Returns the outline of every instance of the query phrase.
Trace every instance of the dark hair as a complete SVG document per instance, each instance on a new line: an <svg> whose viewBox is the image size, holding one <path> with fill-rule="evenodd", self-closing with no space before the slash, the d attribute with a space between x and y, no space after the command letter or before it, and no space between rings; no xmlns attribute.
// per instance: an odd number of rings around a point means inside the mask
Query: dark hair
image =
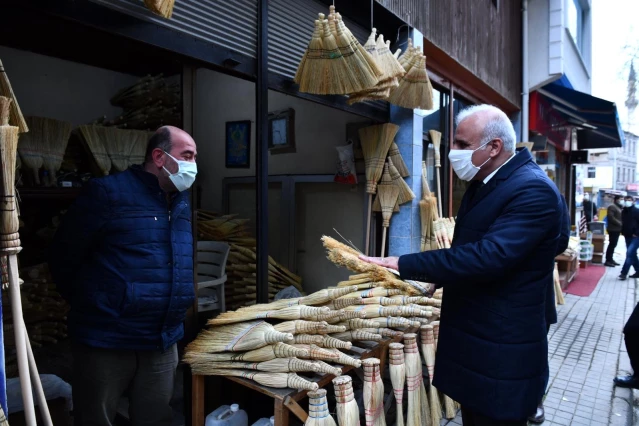
<svg viewBox="0 0 639 426"><path fill-rule="evenodd" d="M623 199L623 196L619 195L615 195L614 198L614 202L616 202L621 199Z"/></svg>
<svg viewBox="0 0 639 426"><path fill-rule="evenodd" d="M160 128L149 140L147 146L145 156L145 162L150 162L152 159L152 153L154 149L158 148L166 152L170 151L172 146L171 139L171 134L169 128Z"/></svg>

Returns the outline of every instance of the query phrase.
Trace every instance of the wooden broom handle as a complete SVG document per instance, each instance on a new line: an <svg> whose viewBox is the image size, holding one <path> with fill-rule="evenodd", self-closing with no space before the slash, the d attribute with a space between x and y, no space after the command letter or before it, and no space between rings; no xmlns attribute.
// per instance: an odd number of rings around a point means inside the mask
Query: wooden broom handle
<svg viewBox="0 0 639 426"><path fill-rule="evenodd" d="M437 167L437 193L438 209L438 213L440 218L443 217L442 210L442 201L441 180L441 169Z"/></svg>
<svg viewBox="0 0 639 426"><path fill-rule="evenodd" d="M369 194L368 207L367 211L367 215L366 234L364 251L366 256L369 256L370 232L371 219L372 201L372 194Z"/></svg>
<svg viewBox="0 0 639 426"><path fill-rule="evenodd" d="M387 229L388 229L387 227L383 227L382 239L381 250L381 257L384 258L385 256L385 248Z"/></svg>

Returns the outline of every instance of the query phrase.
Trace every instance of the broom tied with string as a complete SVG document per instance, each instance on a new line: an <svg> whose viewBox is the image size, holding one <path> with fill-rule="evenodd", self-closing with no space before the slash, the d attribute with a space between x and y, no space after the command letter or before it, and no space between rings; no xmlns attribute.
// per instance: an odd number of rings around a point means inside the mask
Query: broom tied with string
<svg viewBox="0 0 639 426"><path fill-rule="evenodd" d="M294 347L290 345L280 342L267 345L261 348L245 352L233 352L211 353L195 351L191 347L187 350L184 356L185 363L199 363L222 362L230 361L262 362L273 360L279 358L309 358L310 354L308 350Z"/></svg>
<svg viewBox="0 0 639 426"><path fill-rule="evenodd" d="M379 341L384 340L382 336L378 334L369 333L359 329L355 330L351 330L343 333L338 333L331 335L335 338L344 341L352 342L353 341Z"/></svg>
<svg viewBox="0 0 639 426"><path fill-rule="evenodd" d="M309 359L326 361L335 362L339 359L339 354L333 352L333 349L325 349L313 344L292 344L296 348L305 350L309 355L302 357Z"/></svg>
<svg viewBox="0 0 639 426"><path fill-rule="evenodd" d="M324 70L323 63L322 24L320 20L315 20L314 25L314 30L311 39L296 73L295 80L299 85L299 91L303 93L322 94L323 74Z"/></svg>
<svg viewBox="0 0 639 426"><path fill-rule="evenodd" d="M399 148L395 142L393 142L389 150L388 154L389 158L401 177L405 178L410 176L410 173L400 153Z"/></svg>
<svg viewBox="0 0 639 426"><path fill-rule="evenodd" d="M360 297L352 297L348 298L342 298L333 300L324 306L328 306L330 308L334 310L338 310L343 309L348 306L359 305L363 303L363 299ZM354 286L357 287L359 286Z"/></svg>
<svg viewBox="0 0 639 426"><path fill-rule="evenodd" d="M377 195L374 198L372 210L375 212L382 212L382 205L381 207L379 188L381 186L385 186L389 187L394 185L390 174L388 165L389 164L385 163L381 179L378 185ZM400 212L399 201L399 195L398 199L393 208L393 212Z"/></svg>
<svg viewBox="0 0 639 426"><path fill-rule="evenodd" d="M323 337L325 338L320 342L320 346L326 348L344 349L349 350L352 348L352 342L347 340L341 339L336 335L328 336L328 335ZM346 333L342 332L338 334Z"/></svg>
<svg viewBox="0 0 639 426"><path fill-rule="evenodd" d="M406 370L404 352L404 345L400 343L391 343L389 346L389 370L396 403L396 426L404 426L403 405L403 397L406 378Z"/></svg>
<svg viewBox="0 0 639 426"><path fill-rule="evenodd" d="M0 200L0 250L7 249L16 248L20 246L18 209L15 191L15 175L18 143L19 127L9 125L9 123L12 99L2 95L0 98L0 158L2 166L2 172L0 175L0 188L2 192Z"/></svg>
<svg viewBox="0 0 639 426"><path fill-rule="evenodd" d="M312 345L310 344L318 345L318 346L322 344L324 340L324 336L320 335L298 334L294 335L294 339L293 343L298 344L307 344Z"/></svg>
<svg viewBox="0 0 639 426"><path fill-rule="evenodd" d="M355 318L357 319L352 319L341 322L336 325L345 326L345 331L364 328L377 328L377 322L367 319Z"/></svg>
<svg viewBox="0 0 639 426"><path fill-rule="evenodd" d="M359 408L355 399L352 384L352 377L345 375L332 380L334 386L336 402L336 410L339 426L360 426Z"/></svg>
<svg viewBox="0 0 639 426"><path fill-rule="evenodd" d="M215 353L228 351L235 352L257 349L272 343L281 342L292 342L294 338L292 334L276 331L273 326L264 321L251 321L210 328L201 332L196 339L187 346L186 351L203 352Z"/></svg>
<svg viewBox="0 0 639 426"><path fill-rule="evenodd" d="M334 359L336 360L330 361L338 364L351 366L357 368L361 367L362 361L358 359L352 357L346 354L335 348L325 349L329 351L338 358Z"/></svg>
<svg viewBox="0 0 639 426"><path fill-rule="evenodd" d="M429 130L429 135L434 148L435 162L435 167L437 171L437 197L439 201L438 208L438 213L440 217L444 216L442 215L442 204L441 200L442 196L441 189L441 154L440 150L441 140L441 133L435 130Z"/></svg>
<svg viewBox="0 0 639 426"><path fill-rule="evenodd" d="M18 127L18 133L25 133L29 131L29 128L22 113L3 64L0 59L0 96L7 98L11 100L9 107L9 117L6 123L8 125Z"/></svg>
<svg viewBox="0 0 639 426"><path fill-rule="evenodd" d="M330 314L330 309L326 307L316 307L301 305L287 308L262 312L256 311L245 312L239 311L235 311L225 312L212 319L207 322L208 325L220 325L236 323L258 319L280 319L284 320L311 319L321 314Z"/></svg>
<svg viewBox="0 0 639 426"><path fill-rule="evenodd" d="M442 393L442 401L444 406L444 410L446 418L449 419L454 418L456 414L456 403L448 396ZM439 321L433 321L432 324L433 328L434 346L436 352L438 342L440 323Z"/></svg>
<svg viewBox="0 0 639 426"><path fill-rule="evenodd" d="M309 401L309 416L304 425L307 426L338 426L330 414L326 398L327 391L324 389L319 389L308 393Z"/></svg>
<svg viewBox="0 0 639 426"><path fill-rule="evenodd" d="M285 333L298 334L319 334L327 329L329 323L323 322L313 322L301 320L293 320L291 321L287 321L274 325L274 329L281 332Z"/></svg>
<svg viewBox="0 0 639 426"><path fill-rule="evenodd" d="M318 390L318 383L311 382L301 377L294 373L273 373L249 371L244 370L222 369L215 369L203 367L203 370L194 370L192 374L199 375L220 376L235 377L239 377L252 380L264 386L276 388L288 388L302 390Z"/></svg>
<svg viewBox="0 0 639 426"><path fill-rule="evenodd" d="M389 102L398 106L410 109L416 109L416 108L428 110L433 109L433 98L432 87L425 66L425 57L420 54L412 59L412 66L400 81L399 86L390 92Z"/></svg>
<svg viewBox="0 0 639 426"><path fill-rule="evenodd" d="M149 10L158 15L167 19L171 19L175 1L176 0L144 0L145 5Z"/></svg>
<svg viewBox="0 0 639 426"><path fill-rule="evenodd" d="M400 301L398 300L385 297L374 297L370 298L366 298L362 299L362 305L372 304L376 304L384 306L396 306L401 305Z"/></svg>
<svg viewBox="0 0 639 426"><path fill-rule="evenodd" d="M401 337L403 336L403 332L394 330L387 328L363 328L358 330L360 330L360 331L374 334L378 334L385 338L390 338Z"/></svg>
<svg viewBox="0 0 639 426"><path fill-rule="evenodd" d="M402 294L401 290L392 288L375 287L373 288L361 291L357 291L352 293L348 293L341 298L358 297L364 298L381 297L389 297Z"/></svg>
<svg viewBox="0 0 639 426"><path fill-rule="evenodd" d="M45 127L44 140L45 150L42 155L44 168L48 175L48 181L44 184L51 187L57 186L57 181L56 177L57 173L60 169L64 156L72 129L72 124L68 122L46 118L45 121Z"/></svg>
<svg viewBox="0 0 639 426"><path fill-rule="evenodd" d="M337 377L342 375L342 369L338 367L335 367L321 360L312 360L312 361L316 366L318 373L327 374L329 374Z"/></svg>
<svg viewBox="0 0 639 426"><path fill-rule="evenodd" d="M272 360L257 363L228 361L212 362L204 361L205 358L201 358L202 362L195 362L190 364L192 368L201 371L206 368L217 369L236 369L255 370L265 372L279 373L298 372L320 372L319 365L313 362L296 358L277 358Z"/></svg>
<svg viewBox="0 0 639 426"><path fill-rule="evenodd" d="M406 333L404 336L404 347L406 371L406 379L408 395L408 407L407 426L414 426L431 425L427 397L423 381L421 359L416 341L417 335L413 333Z"/></svg>
<svg viewBox="0 0 639 426"><path fill-rule="evenodd" d="M364 374L363 401L364 401L366 424L372 426L386 426L384 410L384 386L380 374L380 360L376 358L366 358L362 363Z"/></svg>
<svg viewBox="0 0 639 426"><path fill-rule="evenodd" d="M432 325L424 325L420 328L422 352L429 377L429 382L428 391L430 407L431 422L434 426L440 423L442 415L442 408L437 391L432 384L434 376L435 356L435 351L433 327Z"/></svg>

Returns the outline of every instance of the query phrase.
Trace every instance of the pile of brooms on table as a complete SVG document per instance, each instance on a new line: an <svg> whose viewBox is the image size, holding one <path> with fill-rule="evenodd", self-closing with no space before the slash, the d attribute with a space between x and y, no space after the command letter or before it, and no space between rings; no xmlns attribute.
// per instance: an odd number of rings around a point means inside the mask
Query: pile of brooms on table
<svg viewBox="0 0 639 426"><path fill-rule="evenodd" d="M373 100L387 100L392 103L407 108L433 109L432 86L426 70L425 59L418 48L413 48L410 42L407 50L401 57L399 48L394 55L390 50L390 41L384 41L383 34L378 36L375 27L363 47L346 26L340 14L336 12L334 6L330 6L328 17L320 13L314 23L314 30L307 49L304 53L293 81L299 84L301 92L325 95L349 95L349 103Z"/></svg>
<svg viewBox="0 0 639 426"><path fill-rule="evenodd" d="M441 395L430 384L433 369L442 293L438 291L429 298L431 286L425 283L401 280L389 270L359 260L359 252L329 237L323 237L322 241L332 262L356 273L336 286L300 298L280 300L266 304L259 304L224 313L208 322L208 327L187 347L184 359L191 367L193 374L245 377L267 387L308 389L311 402L307 424L335 424L326 405L326 392L317 388L318 375L331 374L337 376L334 380L339 425L350 426L359 424L360 411L353 395L351 377L341 375L343 366L364 367L364 415L367 424L385 425L383 404L384 394L394 393L397 401L397 424L404 424L404 400L407 406L406 425L437 425L441 416L454 417L457 408L451 399ZM379 359L360 360L351 350L357 341L375 342L404 336L404 345L392 343L389 368L392 386L384 386L385 371L380 371ZM419 354L420 345L426 367L422 372L422 358ZM422 336L418 347L418 336L415 331ZM429 380L422 380L427 371ZM403 398L405 385L407 398Z"/></svg>

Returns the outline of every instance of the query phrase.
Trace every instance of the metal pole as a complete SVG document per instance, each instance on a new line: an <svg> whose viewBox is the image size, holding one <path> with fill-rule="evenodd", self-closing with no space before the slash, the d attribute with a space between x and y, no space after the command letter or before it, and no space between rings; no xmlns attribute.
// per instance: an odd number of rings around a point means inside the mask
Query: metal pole
<svg viewBox="0 0 639 426"><path fill-rule="evenodd" d="M257 303L268 303L268 18L268 0L258 0L257 64L256 97L256 181L257 251Z"/></svg>
<svg viewBox="0 0 639 426"><path fill-rule="evenodd" d="M529 99L528 66L528 0L523 0L522 3L522 124L521 141L524 142L529 140Z"/></svg>

